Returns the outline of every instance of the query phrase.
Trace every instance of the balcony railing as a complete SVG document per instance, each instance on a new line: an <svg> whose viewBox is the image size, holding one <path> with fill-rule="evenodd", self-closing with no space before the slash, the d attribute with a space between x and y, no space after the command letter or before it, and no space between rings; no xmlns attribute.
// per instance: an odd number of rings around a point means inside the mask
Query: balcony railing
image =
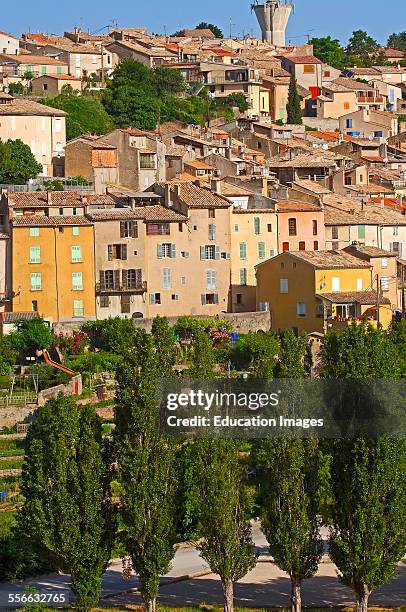
<svg viewBox="0 0 406 612"><path fill-rule="evenodd" d="M382 96L371 97L362 96L358 97L358 103L378 104L383 104L384 100Z"/></svg>
<svg viewBox="0 0 406 612"><path fill-rule="evenodd" d="M103 294L126 293L145 293L147 290L147 281L140 281L142 282L126 283L96 283L96 294Z"/></svg>

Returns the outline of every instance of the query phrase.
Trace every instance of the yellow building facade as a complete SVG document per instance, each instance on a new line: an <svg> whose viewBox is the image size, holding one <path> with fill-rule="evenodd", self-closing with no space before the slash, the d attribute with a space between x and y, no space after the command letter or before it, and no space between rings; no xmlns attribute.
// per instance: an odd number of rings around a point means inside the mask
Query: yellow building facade
<svg viewBox="0 0 406 612"><path fill-rule="evenodd" d="M95 318L94 228L92 223L82 215L76 217L24 215L14 217L11 224L12 230L12 285L14 297L12 304L13 312L35 311L46 320L53 323L84 319Z"/></svg>
<svg viewBox="0 0 406 612"><path fill-rule="evenodd" d="M292 329L298 332L324 332L364 319L375 325L380 322L384 328L388 327L392 319L392 313L390 301L373 289L372 266L344 252L328 251L302 251L283 253L257 266L256 270L257 282L257 310L269 310L271 314L271 323L274 330Z"/></svg>
<svg viewBox="0 0 406 612"><path fill-rule="evenodd" d="M256 310L256 289L255 266L271 257L275 256L278 252L277 223L277 216L275 210L255 209L246 209L235 207L231 208L231 290L232 312L251 312Z"/></svg>

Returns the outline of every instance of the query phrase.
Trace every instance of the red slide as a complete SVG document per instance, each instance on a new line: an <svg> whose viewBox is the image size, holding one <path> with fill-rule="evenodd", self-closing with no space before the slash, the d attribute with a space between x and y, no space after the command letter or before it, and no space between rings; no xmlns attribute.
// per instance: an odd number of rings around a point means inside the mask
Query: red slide
<svg viewBox="0 0 406 612"><path fill-rule="evenodd" d="M75 376L75 372L72 370L56 362L51 359L47 350L43 350L43 354L46 365L47 364L67 374L72 377Z"/></svg>

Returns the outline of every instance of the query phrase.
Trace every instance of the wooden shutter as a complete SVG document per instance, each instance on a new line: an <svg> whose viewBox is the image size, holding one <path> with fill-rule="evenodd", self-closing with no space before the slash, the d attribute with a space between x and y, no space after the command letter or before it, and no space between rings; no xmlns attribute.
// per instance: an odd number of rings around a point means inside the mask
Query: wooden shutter
<svg viewBox="0 0 406 612"><path fill-rule="evenodd" d="M121 246L121 259L123 260L127 260L127 246L128 245L124 244L122 245Z"/></svg>
<svg viewBox="0 0 406 612"><path fill-rule="evenodd" d="M125 223L126 222L122 221L120 223L120 236L121 238L125 237Z"/></svg>
<svg viewBox="0 0 406 612"><path fill-rule="evenodd" d="M108 245L108 261L112 261L113 259L113 245Z"/></svg>
<svg viewBox="0 0 406 612"><path fill-rule="evenodd" d="M115 289L119 288L120 284L120 272L119 270L115 270L114 273L114 287Z"/></svg>

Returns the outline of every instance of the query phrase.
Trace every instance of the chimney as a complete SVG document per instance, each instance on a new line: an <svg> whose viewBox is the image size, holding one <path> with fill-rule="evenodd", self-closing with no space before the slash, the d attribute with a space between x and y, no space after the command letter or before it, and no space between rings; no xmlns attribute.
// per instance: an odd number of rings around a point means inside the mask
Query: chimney
<svg viewBox="0 0 406 612"><path fill-rule="evenodd" d="M221 182L219 178L215 177L214 176L211 180L211 191L219 195L221 195Z"/></svg>
<svg viewBox="0 0 406 612"><path fill-rule="evenodd" d="M231 147L226 147L225 152L226 159L231 160L232 158L232 152Z"/></svg>
<svg viewBox="0 0 406 612"><path fill-rule="evenodd" d="M385 206L385 199L386 198L382 197L380 199L380 205L383 209Z"/></svg>
<svg viewBox="0 0 406 612"><path fill-rule="evenodd" d="M168 208L172 206L172 200L171 185L168 183L165 184L164 204Z"/></svg>
<svg viewBox="0 0 406 612"><path fill-rule="evenodd" d="M47 191L47 203L48 205L52 205L52 193L51 191Z"/></svg>

